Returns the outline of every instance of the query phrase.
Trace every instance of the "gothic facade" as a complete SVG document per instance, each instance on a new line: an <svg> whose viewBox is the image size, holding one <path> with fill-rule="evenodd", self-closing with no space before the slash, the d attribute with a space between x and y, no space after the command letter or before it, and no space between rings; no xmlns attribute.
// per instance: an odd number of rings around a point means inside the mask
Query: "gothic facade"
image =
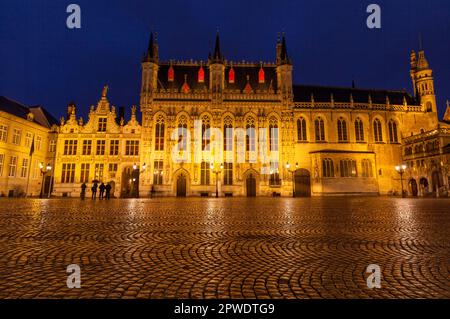
<svg viewBox="0 0 450 319"><path fill-rule="evenodd" d="M152 34L142 65L142 76L140 100L141 124L136 117L136 108L132 107L132 118L127 122L108 101L106 86L97 107L91 107L87 122L76 118L76 106L69 105L67 118L62 120L59 130L56 157L54 194L61 196L79 196L81 182L89 184L95 180L112 183L114 195L124 197L175 196L311 196L358 194L369 195L393 193L400 190L400 179L394 167L403 161L402 141L411 136L436 129L438 125L437 109L432 71L422 50L417 54L412 51L410 59L414 95L401 90L396 91L299 85L293 84L293 68L284 37L277 42L274 62L231 62L224 57L217 34L214 51L206 61L162 61L159 57L159 48Z"/></svg>

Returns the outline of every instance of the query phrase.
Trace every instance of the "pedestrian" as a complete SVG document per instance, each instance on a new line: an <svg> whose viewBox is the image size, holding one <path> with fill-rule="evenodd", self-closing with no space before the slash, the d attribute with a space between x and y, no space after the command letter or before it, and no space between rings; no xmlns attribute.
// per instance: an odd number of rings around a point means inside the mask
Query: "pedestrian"
<svg viewBox="0 0 450 319"><path fill-rule="evenodd" d="M106 188L104 183L102 182L100 186L99 187L100 192L99 193L99 199L103 199L104 197L105 188Z"/></svg>
<svg viewBox="0 0 450 319"><path fill-rule="evenodd" d="M92 199L96 199L97 188L98 186L97 182L95 182L92 187L91 189L92 193Z"/></svg>
<svg viewBox="0 0 450 319"><path fill-rule="evenodd" d="M106 188L105 186L106 195L105 195L107 200L111 199L110 198L110 192L112 187L111 187L110 183L107 183Z"/></svg>
<svg viewBox="0 0 450 319"><path fill-rule="evenodd" d="M85 199L86 189L87 187L85 183L84 182L81 186L81 199L83 200Z"/></svg>

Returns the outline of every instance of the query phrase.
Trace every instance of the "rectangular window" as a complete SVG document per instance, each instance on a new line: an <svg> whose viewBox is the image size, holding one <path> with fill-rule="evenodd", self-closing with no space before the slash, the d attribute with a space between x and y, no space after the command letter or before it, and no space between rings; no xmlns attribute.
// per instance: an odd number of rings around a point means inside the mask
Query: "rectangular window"
<svg viewBox="0 0 450 319"><path fill-rule="evenodd" d="M31 147L32 138L32 134L29 132L27 132L25 138L25 146L27 147Z"/></svg>
<svg viewBox="0 0 450 319"><path fill-rule="evenodd" d="M204 185L209 185L210 183L210 170L211 172L210 163L208 162L202 162L201 165L201 184Z"/></svg>
<svg viewBox="0 0 450 319"><path fill-rule="evenodd" d="M340 163L340 171L341 177L357 177L356 162L357 161L351 160L341 160Z"/></svg>
<svg viewBox="0 0 450 319"><path fill-rule="evenodd" d="M39 162L38 160L34 160L34 165L33 174L32 178L34 179L38 179L40 175L41 171L40 170Z"/></svg>
<svg viewBox="0 0 450 319"><path fill-rule="evenodd" d="M105 149L106 141L104 140L97 140L96 151L96 155L105 155Z"/></svg>
<svg viewBox="0 0 450 319"><path fill-rule="evenodd" d="M158 185L162 185L163 183L163 161L155 161L154 164L154 173L153 184Z"/></svg>
<svg viewBox="0 0 450 319"><path fill-rule="evenodd" d="M119 140L111 140L110 143L110 155L115 155L113 156L119 155Z"/></svg>
<svg viewBox="0 0 450 319"><path fill-rule="evenodd" d="M53 153L54 152L56 151L56 140L51 140L49 144L49 152Z"/></svg>
<svg viewBox="0 0 450 319"><path fill-rule="evenodd" d="M371 161L367 159L364 159L362 162L362 177L373 177L373 175ZM410 163L413 164L413 162Z"/></svg>
<svg viewBox="0 0 450 319"><path fill-rule="evenodd" d="M62 166L61 183L74 183L75 171L75 163L63 163Z"/></svg>
<svg viewBox="0 0 450 319"><path fill-rule="evenodd" d="M334 177L334 164L332 159L326 158L322 160L322 176L326 178Z"/></svg>
<svg viewBox="0 0 450 319"><path fill-rule="evenodd" d="M233 183L233 163L224 163L224 176L223 174L224 181L224 185L232 185Z"/></svg>
<svg viewBox="0 0 450 319"><path fill-rule="evenodd" d="M107 118L99 118L98 121L98 132L106 132Z"/></svg>
<svg viewBox="0 0 450 319"><path fill-rule="evenodd" d="M26 178L28 173L28 166L29 160L26 158L25 157L22 161L22 164L20 177L22 178Z"/></svg>
<svg viewBox="0 0 450 319"><path fill-rule="evenodd" d="M80 182L83 183L87 183L89 182L90 164L88 163L82 163L81 165L81 169Z"/></svg>
<svg viewBox="0 0 450 319"><path fill-rule="evenodd" d="M127 140L126 143L126 148L125 155L130 156L135 156L139 155L139 141L135 140Z"/></svg>
<svg viewBox="0 0 450 319"><path fill-rule="evenodd" d="M76 155L77 151L77 140L65 140L64 143L64 155Z"/></svg>
<svg viewBox="0 0 450 319"><path fill-rule="evenodd" d="M0 176L2 176L4 164L4 160L5 156L4 154L0 154Z"/></svg>
<svg viewBox="0 0 450 319"><path fill-rule="evenodd" d="M92 140L83 140L83 144L82 155L91 155L92 151Z"/></svg>
<svg viewBox="0 0 450 319"><path fill-rule="evenodd" d="M3 125L0 125L0 141L3 142L7 142L7 130L8 130L7 126Z"/></svg>
<svg viewBox="0 0 450 319"><path fill-rule="evenodd" d="M9 172L8 176L10 177L14 177L16 176L17 160L17 156L12 156L10 157L9 168Z"/></svg>
<svg viewBox="0 0 450 319"><path fill-rule="evenodd" d="M104 164L102 163L99 163L95 164L95 179L101 181L103 180L104 172Z"/></svg>
<svg viewBox="0 0 450 319"><path fill-rule="evenodd" d="M21 140L21 130L18 129L14 129L13 132L13 138L12 143L16 145L19 145Z"/></svg>
<svg viewBox="0 0 450 319"><path fill-rule="evenodd" d="M116 163L110 163L108 167L108 171L110 179L111 178L115 178L117 170L118 170L118 164Z"/></svg>
<svg viewBox="0 0 450 319"><path fill-rule="evenodd" d="M37 136L36 139L36 149L37 151L41 150L42 144L42 138L41 136Z"/></svg>

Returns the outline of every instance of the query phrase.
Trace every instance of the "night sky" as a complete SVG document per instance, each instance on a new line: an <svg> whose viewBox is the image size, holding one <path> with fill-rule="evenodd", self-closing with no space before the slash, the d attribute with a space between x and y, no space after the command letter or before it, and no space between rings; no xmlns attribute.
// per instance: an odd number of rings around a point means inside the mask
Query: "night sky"
<svg viewBox="0 0 450 319"><path fill-rule="evenodd" d="M138 105L140 85L140 61L148 43L149 33L152 29L158 32L160 59L184 59L207 60L208 52L213 49L216 30L220 30L222 50L228 60L274 61L277 32L286 32L288 52L294 63L294 83L339 86L350 86L354 78L357 87L412 90L409 72L409 55L411 49L418 49L419 32L423 34L423 45L434 73L440 116L444 113L446 99L450 99L450 0L392 0L386 1L332 0L296 1L228 0L224 1L74 0L0 0L0 94L28 105L44 105L58 118L65 114L67 102L75 101L81 114L86 115L90 105L97 104L103 85L108 84L110 88L108 96L111 103L117 106ZM66 27L66 7L71 3L80 4L82 12L82 29L72 31ZM378 3L382 9L382 29L371 30L366 27L366 7L371 3Z"/></svg>

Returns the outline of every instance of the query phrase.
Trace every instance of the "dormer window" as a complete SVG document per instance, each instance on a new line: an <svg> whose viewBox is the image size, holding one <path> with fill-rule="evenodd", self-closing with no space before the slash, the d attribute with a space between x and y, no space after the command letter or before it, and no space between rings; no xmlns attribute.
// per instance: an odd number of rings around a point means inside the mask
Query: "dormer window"
<svg viewBox="0 0 450 319"><path fill-rule="evenodd" d="M198 72L198 82L200 83L204 83L204 70L202 66L200 66L200 68Z"/></svg>
<svg viewBox="0 0 450 319"><path fill-rule="evenodd" d="M232 84L235 83L235 72L233 67L231 67L229 71L228 80L228 82Z"/></svg>
<svg viewBox="0 0 450 319"><path fill-rule="evenodd" d="M259 82L260 84L265 82L265 74L263 69L261 65L261 67L259 71L258 76Z"/></svg>
<svg viewBox="0 0 450 319"><path fill-rule="evenodd" d="M98 132L106 132L107 118L99 118L98 121Z"/></svg>
<svg viewBox="0 0 450 319"><path fill-rule="evenodd" d="M172 65L170 65L168 72L168 80L169 82L173 82L174 80L174 70Z"/></svg>

